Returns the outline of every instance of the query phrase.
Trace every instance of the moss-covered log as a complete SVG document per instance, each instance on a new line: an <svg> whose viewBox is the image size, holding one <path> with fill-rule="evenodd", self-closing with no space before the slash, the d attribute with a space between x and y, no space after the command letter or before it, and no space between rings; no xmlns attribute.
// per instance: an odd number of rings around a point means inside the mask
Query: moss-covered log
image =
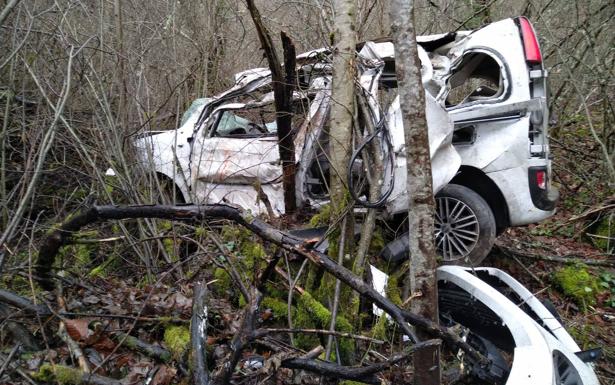
<svg viewBox="0 0 615 385"><path fill-rule="evenodd" d="M441 338L452 347L462 349L475 361L487 367L488 361L479 353L451 331L424 317L401 309L343 266L338 265L326 255L311 248L311 243L286 232L275 228L239 208L221 204L197 205L190 204L169 206L158 205L114 206L94 206L73 217L47 236L40 246L37 267L39 283L46 289L54 288L49 276L56 256L61 247L69 242L72 233L89 224L109 219L148 218L191 221L205 221L215 219L229 219L247 228L263 239L279 246L283 249L301 256L316 264L377 305L395 321L405 334L417 341L415 334L408 323L423 329L430 334Z"/></svg>

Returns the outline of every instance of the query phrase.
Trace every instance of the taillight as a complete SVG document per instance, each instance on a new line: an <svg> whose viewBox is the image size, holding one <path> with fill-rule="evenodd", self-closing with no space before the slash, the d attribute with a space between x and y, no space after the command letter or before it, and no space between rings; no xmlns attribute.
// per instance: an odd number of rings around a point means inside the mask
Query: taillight
<svg viewBox="0 0 615 385"><path fill-rule="evenodd" d="M545 170L540 170L536 172L536 183L537 187L543 190L547 189L546 188L547 182L547 175Z"/></svg>
<svg viewBox="0 0 615 385"><path fill-rule="evenodd" d="M542 57L539 45L537 40L536 35L532 26L528 19L524 17L519 17L518 19L524 47L526 62L532 64L538 64L542 63Z"/></svg>

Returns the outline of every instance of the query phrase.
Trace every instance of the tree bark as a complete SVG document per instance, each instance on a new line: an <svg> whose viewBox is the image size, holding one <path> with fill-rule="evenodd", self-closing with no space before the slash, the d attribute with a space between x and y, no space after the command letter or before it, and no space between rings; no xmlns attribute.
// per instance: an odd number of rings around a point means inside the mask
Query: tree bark
<svg viewBox="0 0 615 385"><path fill-rule="evenodd" d="M295 68L296 64L296 56L295 47L292 41L285 32L281 31L281 38L284 52L285 72L282 67L269 32L262 21L260 13L256 7L253 0L247 0L247 6L257 31L258 36L271 72L276 112L276 118L278 141L278 146L283 173L283 180L285 213L290 214L295 212L297 208L295 179L296 169L294 141L294 133L292 129L292 97L296 82Z"/></svg>
<svg viewBox="0 0 615 385"><path fill-rule="evenodd" d="M354 107L354 98L356 43L356 0L334 0L335 16L335 31L334 36L335 44L333 58L332 99L330 115L330 157L331 171L330 192L331 204L335 213L340 213L345 205L347 187L345 183L352 142L352 130Z"/></svg>
<svg viewBox="0 0 615 385"><path fill-rule="evenodd" d="M414 5L412 0L393 0L390 4L390 14L392 35L395 46L397 81L403 120L407 162L407 189L409 197L409 208L408 212L410 264L408 280L406 294L421 294L410 303L412 311L438 323L438 311L436 269L436 257L434 241L434 203L428 134L425 110L425 96L420 73L421 64L418 55L414 25ZM415 384L440 384L439 346L419 351L413 358L415 371Z"/></svg>

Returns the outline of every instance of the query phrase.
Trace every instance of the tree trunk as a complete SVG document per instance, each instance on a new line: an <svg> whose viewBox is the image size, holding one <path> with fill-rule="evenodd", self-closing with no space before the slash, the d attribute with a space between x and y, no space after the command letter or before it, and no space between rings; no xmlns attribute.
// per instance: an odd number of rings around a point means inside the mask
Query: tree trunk
<svg viewBox="0 0 615 385"><path fill-rule="evenodd" d="M294 134L292 130L292 97L296 81L295 69L296 63L296 54L294 45L290 38L282 31L281 38L283 44L285 65L285 73L283 70L270 35L263 23L259 12L255 5L253 0L247 0L247 6L256 28L259 38L270 68L275 102L278 145L283 173L283 180L285 211L288 215L296 211L296 194L295 179L296 169L294 141Z"/></svg>
<svg viewBox="0 0 615 385"><path fill-rule="evenodd" d="M396 72L403 119L407 161L407 189L409 196L409 209L408 213L410 262L408 285L412 296L421 295L411 301L412 311L438 322L438 308L436 282L436 256L433 238L434 234L433 223L434 203L428 134L425 111L425 96L420 73L421 64L418 55L414 25L414 5L412 0L393 0L390 4L391 29L396 52ZM420 351L414 356L415 384L440 384L439 351L438 347L431 347Z"/></svg>
<svg viewBox="0 0 615 385"><path fill-rule="evenodd" d="M356 0L334 0L335 12L335 23L336 27L334 35L335 42L333 60L332 99L330 117L330 157L331 171L330 194L332 207L336 213L340 213L345 205L347 194L346 177L351 147L354 104L354 89L356 46Z"/></svg>

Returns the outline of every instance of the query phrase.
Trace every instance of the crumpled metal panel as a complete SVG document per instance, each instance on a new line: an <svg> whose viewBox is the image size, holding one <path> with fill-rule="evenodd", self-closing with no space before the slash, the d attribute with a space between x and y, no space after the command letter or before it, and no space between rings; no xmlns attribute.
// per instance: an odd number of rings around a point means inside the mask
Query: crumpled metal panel
<svg viewBox="0 0 615 385"><path fill-rule="evenodd" d="M258 188L265 194L270 205L274 216L278 216L284 213L284 200L283 187L281 182L276 183L259 185L241 184L231 184L211 183L200 180L194 186L194 192L197 202L217 203L224 203L238 206L249 211L255 215L269 215L267 206L263 200L259 199Z"/></svg>
<svg viewBox="0 0 615 385"><path fill-rule="evenodd" d="M418 45L419 57L421 61L421 72L423 85L426 89L425 98L425 107L432 167L432 180L434 194L451 181L461 164L461 158L452 143L452 136L454 129L454 125L447 111L435 98L443 84L441 80L434 79L434 71L428 53ZM394 181L393 191L386 204L386 211L390 214L406 211L409 204L406 185L407 177L406 150L399 95L389 107L387 114L387 123L395 154ZM394 47L392 43L380 43L366 42L359 55L371 61L373 66L377 66L378 61L394 58ZM361 76L361 83L365 90L374 97L368 99L372 108L377 112L378 108L376 104L377 87L376 82L378 74L374 71L369 69L363 72L371 77Z"/></svg>
<svg viewBox="0 0 615 385"><path fill-rule="evenodd" d="M236 84L228 90L207 100L195 107L175 136L162 134L150 137L150 158L157 168L171 169L177 160L181 168L188 175L181 175L190 186L192 200L202 203L224 203L235 204L250 210L255 214L265 214L269 211L259 195L258 190L266 195L274 215L284 213L281 179L282 174L276 136L253 138L238 138L210 137L206 135L207 127L211 126L219 111L230 109L241 109L251 105L270 103L273 99L271 94L264 95L264 99L248 104L237 103L223 104L226 100L255 90L271 82L268 69L258 68L236 74ZM403 141L403 129L398 97L391 106L380 106L378 100L378 79L382 70L384 58L391 58L394 54L392 43L373 43L367 42L360 54L363 61L359 71L361 82L368 96L367 100L377 120L384 109L388 108L386 116L396 155L396 164L393 170L395 188L387 204L387 212L392 213L407 209L405 148ZM460 158L451 143L453 126L444 108L436 102L432 95L442 84L440 79L436 77L429 55L419 47L422 64L423 82L427 89L426 104L434 187L434 192L450 181L460 165ZM301 188L312 149L319 132L325 124L330 101L330 76L326 74L313 78L309 91L316 94L311 104L308 117L302 126L298 128L295 143L298 166L297 181L299 203L307 201ZM447 61L438 56L436 61L439 71L447 67ZM322 202L309 202L316 205Z"/></svg>
<svg viewBox="0 0 615 385"><path fill-rule="evenodd" d="M255 183L268 184L282 177L277 140L277 135L265 138L251 138L247 139L239 138L232 139L221 137L208 138L202 141L200 151L200 158L195 164L195 170L198 180L211 183L230 184L247 184L251 185Z"/></svg>
<svg viewBox="0 0 615 385"><path fill-rule="evenodd" d="M454 177L461 164L461 158L456 149L452 144L453 124L447 112L438 104L430 93L425 93L426 105L426 116L428 124L428 130L432 171L432 185L435 194ZM396 157L394 189L386 205L386 211L391 214L398 213L407 210L409 204L406 185L407 177L407 168L405 152L405 143L399 97L397 97L391 106L388 113L390 123L392 140Z"/></svg>

